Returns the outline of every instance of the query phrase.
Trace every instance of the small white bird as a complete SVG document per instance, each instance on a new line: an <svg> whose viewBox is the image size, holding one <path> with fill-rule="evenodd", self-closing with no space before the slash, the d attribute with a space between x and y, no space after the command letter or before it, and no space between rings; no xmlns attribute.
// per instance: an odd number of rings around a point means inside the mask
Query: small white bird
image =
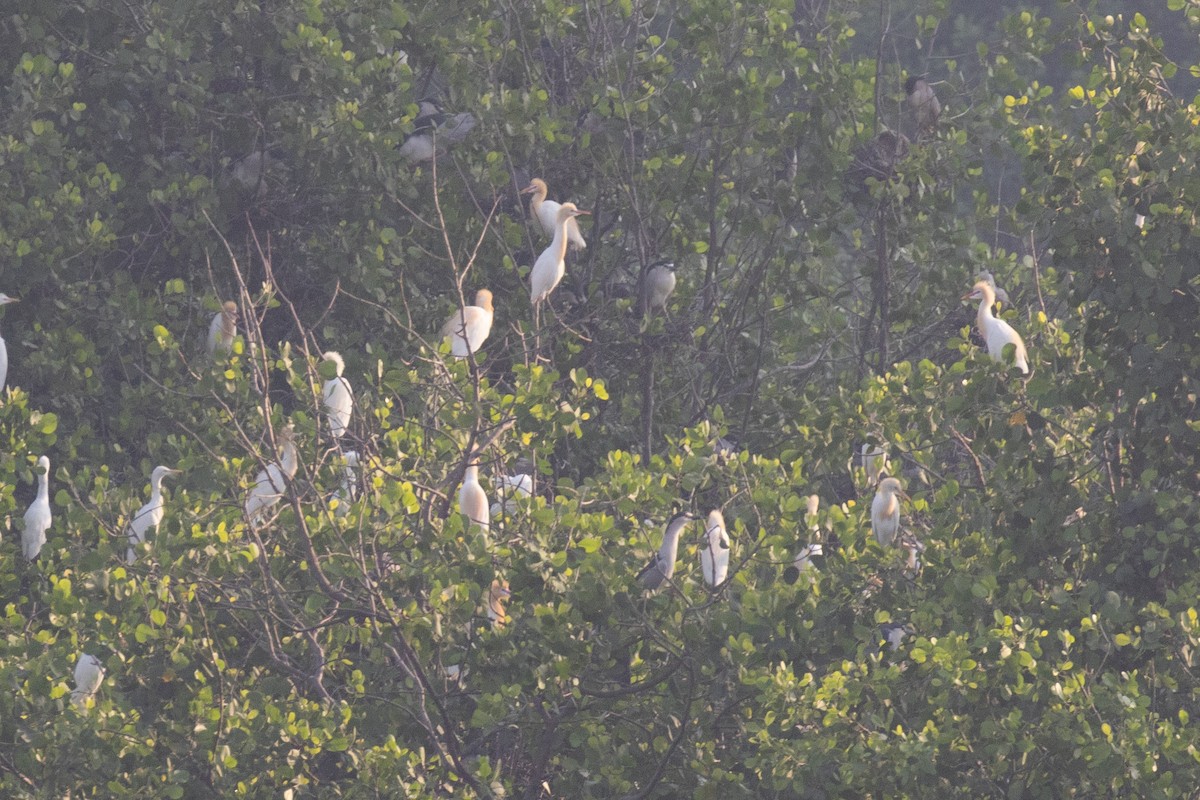
<svg viewBox="0 0 1200 800"><path fill-rule="evenodd" d="M449 317L441 328L442 338L451 342L451 355L461 358L477 351L488 337L494 320L493 295L489 290L481 289L476 294L474 305L466 306Z"/></svg>
<svg viewBox="0 0 1200 800"><path fill-rule="evenodd" d="M52 516L49 501L49 481L50 463L48 457L44 455L38 459L37 466L40 471L38 476L39 484L37 496L24 515L24 528L22 534L22 545L24 557L31 561L37 558L47 539L46 533L52 523Z"/></svg>
<svg viewBox="0 0 1200 800"><path fill-rule="evenodd" d="M551 244L539 255L530 273L531 287L531 302L537 308L559 284L565 273L565 257L567 246L567 224L577 216L591 213L577 209L573 203L564 203L557 212L557 224Z"/></svg>
<svg viewBox="0 0 1200 800"><path fill-rule="evenodd" d="M680 536L685 527L696 517L689 512L684 511L673 516L668 524L658 551L650 561L637 575L637 579L646 590L652 591L660 587L664 581L669 580L673 575L678 552L678 545Z"/></svg>
<svg viewBox="0 0 1200 800"><path fill-rule="evenodd" d="M708 514L706 526L706 543L700 551L704 581L710 586L718 586L726 580L730 556L730 542L722 513L717 509Z"/></svg>
<svg viewBox="0 0 1200 800"><path fill-rule="evenodd" d="M6 385L8 366L8 355L6 343L0 335L0 393L3 393ZM19 302L18 299L11 297L4 293L0 293L0 305L4 305Z"/></svg>
<svg viewBox="0 0 1200 800"><path fill-rule="evenodd" d="M557 215L562 206L556 201L547 200L548 188L545 182L539 178L533 178L528 186L522 190L520 194L532 194L530 202L530 215L537 220L544 234L549 237L555 237L559 223ZM577 250L586 249L586 243L582 235L577 222L572 218L567 224L566 234L571 248Z"/></svg>
<svg viewBox="0 0 1200 800"><path fill-rule="evenodd" d="M279 461L271 463L257 474L254 487L250 491L245 502L245 517L251 522L258 522L269 508L278 503L283 496L288 483L298 470L298 454L294 441L294 433L290 425L279 432L278 439L281 453Z"/></svg>
<svg viewBox="0 0 1200 800"><path fill-rule="evenodd" d="M940 116L941 110L940 103L934 91L923 76L910 76L905 83L908 104L916 122L918 131L922 131L932 129Z"/></svg>
<svg viewBox="0 0 1200 800"><path fill-rule="evenodd" d="M207 345L209 355L215 359L219 358L231 352L237 333L237 327L238 309L237 304L231 301L227 301L222 304L222 308L211 321L208 334Z"/></svg>
<svg viewBox="0 0 1200 800"><path fill-rule="evenodd" d="M506 614L505 603L511 594L507 580L502 581L498 578L493 580L488 593L488 604L487 613L495 628L501 628L505 625Z"/></svg>
<svg viewBox="0 0 1200 800"><path fill-rule="evenodd" d="M520 497L531 498L533 490L533 481L532 476L526 473L520 473L510 476L503 476L499 478L498 486L503 504L499 501L492 503L490 510L491 517L495 517L501 514L511 514L516 508L516 499Z"/></svg>
<svg viewBox="0 0 1200 800"><path fill-rule="evenodd" d="M980 334L984 338L989 354L994 361L1003 361L1003 349L1009 344L1014 345L1014 362L1024 375L1029 372L1026 348L1020 335L1004 320L995 317L992 309L996 300L995 290L985 281L978 281L970 292L963 296L963 300L980 300L977 315L977 324Z"/></svg>
<svg viewBox="0 0 1200 800"><path fill-rule="evenodd" d="M346 365L338 352L328 351L323 354L322 359L334 363L337 376L325 382L323 389L323 405L331 434L336 438L341 438L346 432L349 426L353 410L353 394L349 382L342 376Z"/></svg>
<svg viewBox="0 0 1200 800"><path fill-rule="evenodd" d="M151 493L149 501L140 508L127 525L127 535L129 542L126 557L127 564L133 564L136 559L136 547L144 541L147 531L158 528L164 516L162 489L162 479L172 475L180 474L180 470L173 469L160 465L153 470L150 483Z"/></svg>
<svg viewBox="0 0 1200 800"><path fill-rule="evenodd" d="M460 512L468 518L468 524L473 523L478 524L486 535L490 525L490 511L486 494L478 481L478 465L469 465L466 469L459 493Z"/></svg>
<svg viewBox="0 0 1200 800"><path fill-rule="evenodd" d="M926 549L926 545L911 532L905 531L900 536L896 543L900 547L906 550L908 554L902 574L909 580L914 580L920 573L922 566L920 557Z"/></svg>
<svg viewBox="0 0 1200 800"><path fill-rule="evenodd" d="M675 264L669 260L653 265L648 271L646 277L646 309L651 312L665 310L668 301L676 286Z"/></svg>
<svg viewBox="0 0 1200 800"><path fill-rule="evenodd" d="M871 525L876 540L882 546L887 547L892 544L899 530L900 508L900 498L908 499L898 479L891 477L880 480L871 508Z"/></svg>
<svg viewBox="0 0 1200 800"><path fill-rule="evenodd" d="M793 565L798 573L818 569L813 558L823 556L823 545L815 539L819 536L820 527L817 515L819 508L819 495L813 494L806 499L806 514L813 540L802 548L793 561ZM785 575L785 579L790 583L794 583L794 578Z"/></svg>
<svg viewBox="0 0 1200 800"><path fill-rule="evenodd" d="M355 451L346 451L344 455L344 464L342 481L334 496L339 501L335 510L336 515L340 517L349 514L349 505L356 500L358 492L358 486L357 469L359 465L359 454Z"/></svg>
<svg viewBox="0 0 1200 800"><path fill-rule="evenodd" d="M1002 288L998 287L992 273L988 270L980 270L976 279L986 281L993 289L996 299L1000 304L1001 309L1011 305L1010 299L1008 293Z"/></svg>
<svg viewBox="0 0 1200 800"><path fill-rule="evenodd" d="M867 486L874 485L879 481L881 475L887 470L888 462L888 456L886 450L880 446L874 446L868 442L863 444L861 448L861 462L867 477Z"/></svg>
<svg viewBox="0 0 1200 800"><path fill-rule="evenodd" d="M88 699L94 696L99 689L105 674L105 669L100 659L84 652L78 659L74 672L75 688L71 694L72 700L77 706L82 707L86 705Z"/></svg>

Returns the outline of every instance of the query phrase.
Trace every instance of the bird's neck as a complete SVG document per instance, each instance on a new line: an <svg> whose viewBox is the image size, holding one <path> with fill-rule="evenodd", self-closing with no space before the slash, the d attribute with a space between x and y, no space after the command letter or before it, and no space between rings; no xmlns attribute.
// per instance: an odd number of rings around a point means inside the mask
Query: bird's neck
<svg viewBox="0 0 1200 800"><path fill-rule="evenodd" d="M556 256L557 261L563 261L565 258L568 240L567 228L572 217L567 217L560 223L556 227L551 247Z"/></svg>
<svg viewBox="0 0 1200 800"><path fill-rule="evenodd" d="M48 474L43 474L39 476L39 481L38 500L48 500L48 485L49 481Z"/></svg>
<svg viewBox="0 0 1200 800"><path fill-rule="evenodd" d="M994 299L989 302L989 298L985 296L980 302L977 314L977 323L982 331L986 326L986 323L995 319L992 309Z"/></svg>
<svg viewBox="0 0 1200 800"><path fill-rule="evenodd" d="M540 188L536 188L530 200L530 204L531 214L536 217L541 206L547 196L548 192L547 188L538 187Z"/></svg>

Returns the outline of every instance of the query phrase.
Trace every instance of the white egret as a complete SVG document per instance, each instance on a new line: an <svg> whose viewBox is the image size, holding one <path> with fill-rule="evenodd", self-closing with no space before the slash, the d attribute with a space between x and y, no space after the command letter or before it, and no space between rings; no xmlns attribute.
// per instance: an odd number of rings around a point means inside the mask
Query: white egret
<svg viewBox="0 0 1200 800"><path fill-rule="evenodd" d="M6 381L8 368L8 356L7 347L4 339L0 335L0 393L2 393L6 385ZM0 293L0 305L4 305L19 302L18 299L11 297L4 293Z"/></svg>
<svg viewBox="0 0 1200 800"><path fill-rule="evenodd" d="M911 625L894 622L888 622L880 625L879 629L880 633L880 643L886 642L889 646L890 650L894 652L898 650L906 636L915 631Z"/></svg>
<svg viewBox="0 0 1200 800"><path fill-rule="evenodd" d="M886 547L891 546L899 530L900 508L900 498L907 499L899 480L891 477L880 480L871 508L871 523L875 538L880 545Z"/></svg>
<svg viewBox="0 0 1200 800"><path fill-rule="evenodd" d="M88 699L94 696L99 689L105 674L105 669L100 659L84 652L78 659L74 672L75 688L71 693L72 702L81 707L85 706Z"/></svg>
<svg viewBox="0 0 1200 800"><path fill-rule="evenodd" d="M346 432L349 426L353 410L353 394L349 382L343 375L346 364L338 352L328 351L323 354L322 358L333 363L336 369L336 376L325 382L322 393L324 409L331 434L336 438L341 438Z"/></svg>
<svg viewBox="0 0 1200 800"><path fill-rule="evenodd" d="M718 509L709 513L706 524L706 543L702 548L700 553L704 580L710 586L718 586L726 580L730 556L730 542L722 513Z"/></svg>
<svg viewBox="0 0 1200 800"><path fill-rule="evenodd" d="M562 206L557 201L547 200L548 188L546 183L540 178L533 178L528 186L522 190L520 194L532 194L530 202L530 215L536 219L545 235L551 237L556 235L559 223L558 213ZM573 218L567 222L566 236L572 249L581 250L586 248L586 243L582 235L577 222Z"/></svg>
<svg viewBox="0 0 1200 800"><path fill-rule="evenodd" d="M495 628L501 628L505 625L506 614L505 603L511 594L507 580L502 581L498 578L493 580L488 593L488 603L487 614Z"/></svg>
<svg viewBox="0 0 1200 800"><path fill-rule="evenodd" d="M245 502L245 517L252 522L257 522L264 516L267 509L278 503L283 496L289 481L295 474L298 468L298 453L295 445L293 429L289 426L280 431L278 435L280 450L279 461L270 463L256 475L254 487L250 491Z"/></svg>
<svg viewBox="0 0 1200 800"><path fill-rule="evenodd" d="M47 539L46 533L52 523L52 516L49 501L49 481L50 463L48 457L44 455L38 458L37 466L39 470L38 480L39 484L37 496L24 515L24 528L22 534L22 545L24 558L31 561L37 558Z"/></svg>
<svg viewBox="0 0 1200 800"><path fill-rule="evenodd" d="M875 446L869 443L864 443L861 448L861 462L867 477L867 486L875 485L879 480L882 474L886 472L888 464L888 456L886 450L881 446Z"/></svg>
<svg viewBox="0 0 1200 800"><path fill-rule="evenodd" d="M910 532L906 531L900 535L896 545L906 550L908 554L902 574L909 580L915 580L922 568L922 563L920 557L926 548L925 544Z"/></svg>
<svg viewBox="0 0 1200 800"><path fill-rule="evenodd" d="M675 264L669 260L653 265L648 271L646 276L647 310L651 312L665 310L668 301L676 286Z"/></svg>
<svg viewBox="0 0 1200 800"><path fill-rule="evenodd" d="M349 505L357 499L358 487L357 469L359 465L359 454L355 451L346 451L344 455L343 477L339 487L334 496L338 502L335 512L338 516L346 516L349 512Z"/></svg>
<svg viewBox="0 0 1200 800"><path fill-rule="evenodd" d="M984 338L989 354L994 361L1002 361L1005 345L1012 344L1014 348L1014 362L1024 375L1029 372L1026 348L1020 335L1005 321L995 317L992 310L996 297L995 291L987 281L978 281L970 292L963 296L963 300L980 300L977 315L977 324L980 334Z"/></svg>
<svg viewBox="0 0 1200 800"><path fill-rule="evenodd" d="M932 129L941 114L941 105L934 91L923 76L910 76L905 83L905 90L909 106L919 131Z"/></svg>
<svg viewBox="0 0 1200 800"><path fill-rule="evenodd" d="M468 518L468 526L472 523L478 524L486 534L489 530L490 520L490 511L486 494L478 479L478 465L472 464L466 468L459 494L460 511Z"/></svg>
<svg viewBox="0 0 1200 800"><path fill-rule="evenodd" d="M660 587L664 581L669 580L673 575L678 552L678 544L680 536L685 527L696 517L689 512L683 511L673 516L668 524L659 550L646 566L638 573L637 579L646 590L652 591Z"/></svg>
<svg viewBox="0 0 1200 800"><path fill-rule="evenodd" d="M477 351L488 337L494 320L493 295L489 290L481 289L476 293L474 305L466 306L449 317L441 328L442 338L451 341L451 355L461 358Z"/></svg>
<svg viewBox="0 0 1200 800"><path fill-rule="evenodd" d="M530 273L531 287L531 302L537 308L557 286L565 274L565 257L567 245L567 224L576 217L591 212L579 210L573 203L564 203L557 212L557 224L551 244L539 255Z"/></svg>
<svg viewBox="0 0 1200 800"><path fill-rule="evenodd" d="M799 551L793 562L796 572L792 577L785 573L785 579L789 583L793 583L800 574L808 570L817 570L813 558L823 556L823 545L815 539L819 536L819 523L816 516L819 509L819 495L813 494L806 499L806 514L813 540Z"/></svg>
<svg viewBox="0 0 1200 800"><path fill-rule="evenodd" d="M1001 309L1012 304L1008 294L1004 289L997 286L994 276L989 270L980 270L976 279L986 281L992 288L995 293L996 300L999 302Z"/></svg>
<svg viewBox="0 0 1200 800"><path fill-rule="evenodd" d="M511 476L500 476L499 481L499 489L503 504L499 501L492 503L490 510L491 516L495 517L501 514L510 514L516 509L516 498L521 497L527 498L532 496L533 488L533 481L532 476L526 473L519 473Z"/></svg>
<svg viewBox="0 0 1200 800"><path fill-rule="evenodd" d="M218 358L231 352L237 333L237 325L238 309L237 304L231 301L225 301L221 309L214 317L210 323L207 342L208 354L214 358Z"/></svg>
<svg viewBox="0 0 1200 800"><path fill-rule="evenodd" d="M127 564L133 564L136 559L136 547L145 540L146 532L153 528L156 532L164 516L162 489L162 480L168 476L180 474L179 470L160 465L153 470L150 483L151 493L149 501L140 508L127 525L127 535L129 542L126 557Z"/></svg>

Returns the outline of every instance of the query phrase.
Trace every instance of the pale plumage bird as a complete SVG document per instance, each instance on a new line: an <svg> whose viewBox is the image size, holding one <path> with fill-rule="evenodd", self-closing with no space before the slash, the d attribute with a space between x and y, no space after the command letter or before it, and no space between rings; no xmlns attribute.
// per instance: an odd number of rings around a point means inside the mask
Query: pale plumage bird
<svg viewBox="0 0 1200 800"><path fill-rule="evenodd" d="M565 258L567 246L567 224L576 217L591 212L578 210L573 203L564 203L557 212L557 224L551 244L539 255L530 273L531 287L531 302L537 308L559 284L565 273Z"/></svg>
<svg viewBox="0 0 1200 800"><path fill-rule="evenodd" d="M71 697L74 704L80 707L85 706L88 699L94 696L99 689L105 674L105 670L99 658L84 652L78 659L74 672L75 688L71 693Z"/></svg>
<svg viewBox="0 0 1200 800"><path fill-rule="evenodd" d="M911 625L894 622L888 622L880 625L879 629L880 633L880 644L886 643L891 651L894 652L898 650L906 636L915 631Z"/></svg>
<svg viewBox="0 0 1200 800"><path fill-rule="evenodd" d="M799 575L809 570L818 570L814 559L823 556L823 544L816 540L820 533L819 522L817 518L819 507L819 495L813 494L806 499L806 517L808 521L812 540L800 550L793 562L796 573L792 576L785 574L785 580L792 584Z"/></svg>
<svg viewBox="0 0 1200 800"><path fill-rule="evenodd" d="M38 480L39 484L37 496L24 515L24 528L22 534L22 546L24 558L31 561L37 558L47 539L46 534L52 523L52 516L49 501L49 481L50 463L48 457L44 455L38 458L37 466L39 470Z"/></svg>
<svg viewBox="0 0 1200 800"><path fill-rule="evenodd" d="M449 317L441 328L441 334L444 340L449 340L451 345L451 355L461 358L477 351L488 337L494 320L493 295L489 290L481 289L476 293L474 305L466 306Z"/></svg>
<svg viewBox="0 0 1200 800"><path fill-rule="evenodd" d="M874 536L880 545L886 547L891 546L899 530L900 510L900 499L907 499L899 480L890 476L880 481L871 507L871 523Z"/></svg>
<svg viewBox="0 0 1200 800"><path fill-rule="evenodd" d="M899 537L897 545L907 551L907 558L902 573L908 580L914 580L919 575L922 568L921 555L926 549L926 545L911 532L905 531Z"/></svg>
<svg viewBox="0 0 1200 800"><path fill-rule="evenodd" d="M665 310L667 302L674 291L677 283L674 262L666 261L653 265L648 271L646 277L646 309L652 312Z"/></svg>
<svg viewBox="0 0 1200 800"><path fill-rule="evenodd" d="M646 591L652 591L660 587L664 582L672 578L678 553L678 547L680 535L689 523L697 517L687 512L680 512L673 516L667 526L659 550L646 566L635 576Z"/></svg>
<svg viewBox="0 0 1200 800"><path fill-rule="evenodd" d="M486 494L478 480L478 465L470 465L466 469L459 493L459 500L460 510L469 520L468 524L472 523L477 524L487 533L490 525L490 510Z"/></svg>
<svg viewBox="0 0 1200 800"><path fill-rule="evenodd" d="M140 508L127 525L127 535L129 542L126 557L127 564L133 564L136 559L136 549L145 539L146 533L152 529L157 530L164 516L164 504L162 492L162 480L169 476L180 474L179 470L160 465L153 470L150 481L151 493L149 501Z"/></svg>
<svg viewBox="0 0 1200 800"><path fill-rule="evenodd" d="M511 595L508 582L497 579L493 580L488 593L488 603L487 614L495 628L501 628L505 625L506 615L505 603Z"/></svg>
<svg viewBox="0 0 1200 800"><path fill-rule="evenodd" d="M924 76L910 76L905 83L905 90L910 110L913 115L918 130L928 130L933 128L941 114L941 105L933 89L927 82Z"/></svg>
<svg viewBox="0 0 1200 800"><path fill-rule="evenodd" d="M493 503L490 508L491 516L495 517L501 514L511 514L516 508L516 498L527 498L532 496L533 488L533 481L532 476L526 473L519 473L514 475L500 477L498 486L503 503L499 501Z"/></svg>
<svg viewBox="0 0 1200 800"><path fill-rule="evenodd" d="M867 477L868 486L876 484L887 469L888 463L888 457L885 448L868 443L864 443L861 448L860 457L862 465Z"/></svg>
<svg viewBox="0 0 1200 800"><path fill-rule="evenodd" d="M555 237L559 225L558 213L562 205L555 201L547 200L548 190L547 184L541 178L533 178L528 186L522 190L520 194L531 194L530 205L530 215L537 220L544 234L549 237ZM586 243L582 235L576 220L572 219L567 222L566 236L572 249L581 250L586 248Z"/></svg>
<svg viewBox="0 0 1200 800"><path fill-rule="evenodd" d="M992 310L996 299L995 290L985 281L978 281L970 292L963 296L963 300L980 300L977 315L977 324L979 331L985 342L989 354L994 361L1002 361L1005 346L1011 344L1014 348L1014 363L1024 375L1029 372L1026 348L1020 335L1005 321L996 317Z"/></svg>
<svg viewBox="0 0 1200 800"><path fill-rule="evenodd" d="M347 451L344 455L343 477L338 489L334 495L338 502L335 512L338 516L344 516L348 514L350 504L354 502L358 493L358 486L357 469L359 465L359 454L355 451Z"/></svg>
<svg viewBox="0 0 1200 800"><path fill-rule="evenodd" d="M982 280L988 283L992 288L995 293L996 300L999 302L1002 309L1012 304L1008 294L1003 288L997 286L996 282L992 273L988 270L981 270L978 274L976 280Z"/></svg>
<svg viewBox="0 0 1200 800"><path fill-rule="evenodd" d="M227 301L222 304L221 310L215 315L210 324L208 333L207 346L209 355L214 358L218 358L231 352L237 333L237 327L238 309L237 304L231 301Z"/></svg>
<svg viewBox="0 0 1200 800"><path fill-rule="evenodd" d="M346 432L350 424L354 405L352 390L348 381L343 375L346 364L338 352L328 351L323 354L322 359L334 363L336 372L335 377L325 382L322 394L324 409L331 434L336 438L341 438Z"/></svg>
<svg viewBox="0 0 1200 800"><path fill-rule="evenodd" d="M8 368L8 354L6 342L0 335L0 394L5 390ZM4 293L0 293L0 305L4 305L19 302L16 298L11 297Z"/></svg>
<svg viewBox="0 0 1200 800"><path fill-rule="evenodd" d="M280 446L280 456L278 461L269 464L257 474L254 485L250 491L245 502L245 517L252 522L259 522L267 510L279 502L284 495L288 483L294 476L298 468L298 452L295 445L293 429L289 426L280 431L277 438Z"/></svg>
<svg viewBox="0 0 1200 800"><path fill-rule="evenodd" d="M722 512L715 510L709 513L706 524L706 541L700 553L704 580L710 586L718 586L726 580L730 556L730 542Z"/></svg>

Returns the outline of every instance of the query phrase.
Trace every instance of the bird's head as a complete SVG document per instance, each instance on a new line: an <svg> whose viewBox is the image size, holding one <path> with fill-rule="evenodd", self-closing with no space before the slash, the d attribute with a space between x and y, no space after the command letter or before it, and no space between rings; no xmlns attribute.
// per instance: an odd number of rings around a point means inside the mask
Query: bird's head
<svg viewBox="0 0 1200 800"><path fill-rule="evenodd" d="M326 361L332 362L335 366L337 376L342 376L345 366L344 361L340 354L334 351L328 351L322 354L322 359Z"/></svg>
<svg viewBox="0 0 1200 800"><path fill-rule="evenodd" d="M475 305L488 311L493 311L493 295L491 291L486 289L481 289L477 291L475 298Z"/></svg>
<svg viewBox="0 0 1200 800"><path fill-rule="evenodd" d="M541 178L532 178L528 186L521 190L520 189L520 194L530 194L539 192L543 194L547 193L547 185Z"/></svg>
<svg viewBox="0 0 1200 800"><path fill-rule="evenodd" d="M232 301L227 301L222 304L222 311L225 316L231 319L236 319L238 315L238 307L236 303Z"/></svg>
<svg viewBox="0 0 1200 800"><path fill-rule="evenodd" d="M559 210L557 219L560 223L568 219L584 215L590 215L590 211L578 209L575 204L569 202L562 204Z"/></svg>
<svg viewBox="0 0 1200 800"><path fill-rule="evenodd" d="M182 470L167 467L167 466L159 465L153 471L151 477L152 481L160 481L169 476L181 474Z"/></svg>
<svg viewBox="0 0 1200 800"><path fill-rule="evenodd" d="M910 500L905 492L899 479L892 477L888 477L880 481L878 491L882 494L892 494L906 500Z"/></svg>
<svg viewBox="0 0 1200 800"><path fill-rule="evenodd" d="M50 470L50 462L47 456L43 455L37 459L37 467L43 474L48 474Z"/></svg>
<svg viewBox="0 0 1200 800"><path fill-rule="evenodd" d="M0 305L3 305L20 302L18 298L11 297L4 293L0 293Z"/></svg>
<svg viewBox="0 0 1200 800"><path fill-rule="evenodd" d="M995 300L995 292L991 285L985 280L981 280L976 282L971 291L963 296L961 300L985 300L987 305L993 304Z"/></svg>

